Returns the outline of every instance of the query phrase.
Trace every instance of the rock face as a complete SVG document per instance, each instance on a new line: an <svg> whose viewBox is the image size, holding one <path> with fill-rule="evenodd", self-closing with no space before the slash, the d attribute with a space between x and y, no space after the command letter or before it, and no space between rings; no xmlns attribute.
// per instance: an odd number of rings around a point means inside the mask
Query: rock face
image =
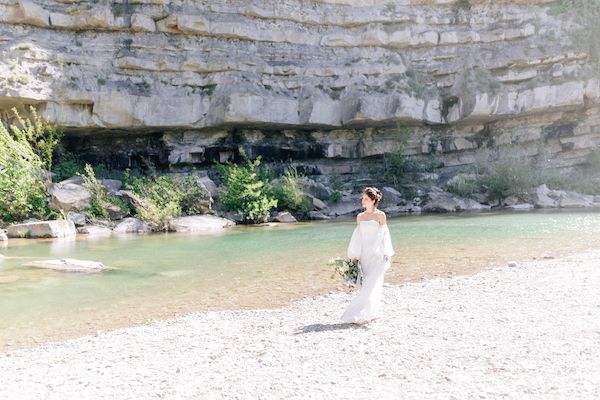
<svg viewBox="0 0 600 400"><path fill-rule="evenodd" d="M17 238L53 238L68 237L76 235L77 232L75 226L71 220L53 220L51 221L31 222L27 223L11 225L6 228L8 237Z"/></svg>
<svg viewBox="0 0 600 400"><path fill-rule="evenodd" d="M118 3L42 0L0 0L0 115L14 106L36 105L46 119L65 128L67 145L85 158L103 159L123 167L138 163L141 156L151 156L165 164L209 164L238 157L241 147L252 157L258 155L277 160L301 160L307 169L322 174L356 173L344 160L377 156L402 150L405 155L425 155L435 152L447 168L473 163L479 149L505 144L526 158L538 156L542 144L553 167L568 167L582 163L591 149L600 144L599 122L600 82L590 74L590 56L578 48L574 25L562 20L551 0L496 2L483 0L319 1L308 4L299 0L236 2L139 1ZM399 131L395 124L409 127Z"/></svg>

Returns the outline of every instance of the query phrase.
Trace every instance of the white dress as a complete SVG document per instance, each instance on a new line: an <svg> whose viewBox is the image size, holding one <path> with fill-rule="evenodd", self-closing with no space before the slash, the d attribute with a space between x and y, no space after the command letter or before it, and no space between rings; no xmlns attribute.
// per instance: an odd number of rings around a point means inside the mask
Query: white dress
<svg viewBox="0 0 600 400"><path fill-rule="evenodd" d="M361 323L369 321L380 316L382 291L385 271L390 267L390 260L385 260L384 256L392 257L394 253L387 224L381 225L376 220L366 220L359 223L353 232L347 253L348 257L352 259L359 259L363 274L362 286L356 296L346 309L341 318L346 323Z"/></svg>

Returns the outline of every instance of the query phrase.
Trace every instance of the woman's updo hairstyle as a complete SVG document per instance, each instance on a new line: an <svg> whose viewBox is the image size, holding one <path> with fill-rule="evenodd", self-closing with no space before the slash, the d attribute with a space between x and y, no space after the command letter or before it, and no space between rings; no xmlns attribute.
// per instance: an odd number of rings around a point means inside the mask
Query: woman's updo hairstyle
<svg viewBox="0 0 600 400"><path fill-rule="evenodd" d="M382 192L378 189L375 187L367 187L363 190L363 194L366 194L370 199L374 201L375 208L378 205L382 198Z"/></svg>

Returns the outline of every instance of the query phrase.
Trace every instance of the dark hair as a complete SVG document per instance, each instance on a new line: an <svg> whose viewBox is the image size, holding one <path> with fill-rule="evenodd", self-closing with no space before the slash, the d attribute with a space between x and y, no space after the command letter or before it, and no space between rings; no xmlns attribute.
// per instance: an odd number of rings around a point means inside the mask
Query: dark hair
<svg viewBox="0 0 600 400"><path fill-rule="evenodd" d="M374 204L376 207L381 200L382 198L382 192L378 189L375 187L367 187L363 190L363 194L366 194L370 199L374 201Z"/></svg>

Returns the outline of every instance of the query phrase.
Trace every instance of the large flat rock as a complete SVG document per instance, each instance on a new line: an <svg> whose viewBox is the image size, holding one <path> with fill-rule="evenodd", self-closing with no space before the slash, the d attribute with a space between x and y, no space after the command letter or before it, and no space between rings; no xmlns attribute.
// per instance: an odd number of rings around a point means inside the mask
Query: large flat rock
<svg viewBox="0 0 600 400"><path fill-rule="evenodd" d="M204 233L220 231L226 228L234 226L235 222L225 218L218 217L211 215L199 215L197 216L189 216L174 218L169 221L169 229L176 232L199 233Z"/></svg>
<svg viewBox="0 0 600 400"><path fill-rule="evenodd" d="M64 259L53 260L33 261L25 265L40 268L50 269L62 272L71 272L88 273L99 272L108 268L101 263L102 262L66 258Z"/></svg>
<svg viewBox="0 0 600 400"><path fill-rule="evenodd" d="M17 238L53 238L68 237L76 235L77 231L73 222L69 220L54 220L50 221L44 221L10 225L6 228L8 237Z"/></svg>

